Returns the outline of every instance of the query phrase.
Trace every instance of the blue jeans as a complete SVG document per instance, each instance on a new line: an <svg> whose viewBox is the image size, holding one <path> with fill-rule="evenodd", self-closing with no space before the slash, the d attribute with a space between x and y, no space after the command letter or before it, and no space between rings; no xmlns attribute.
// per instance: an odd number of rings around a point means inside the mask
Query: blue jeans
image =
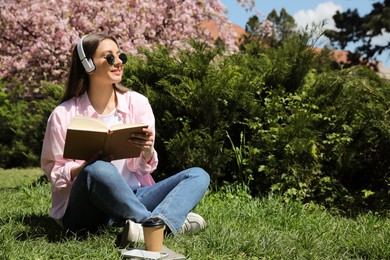
<svg viewBox="0 0 390 260"><path fill-rule="evenodd" d="M118 220L122 222L127 219L130 219L137 223L141 223L151 218L158 217L165 221L168 228L174 233L179 230L184 222L187 215L199 202L202 198L207 190L210 180L209 176L203 169L196 167L187 169L161 181L151 186L141 187L134 191L129 187L114 165L108 162L101 161L97 161L87 166L86 166L75 180L70 195L68 207L62 220L64 228L74 231L84 230L95 231L100 227L105 225L109 225Z"/></svg>

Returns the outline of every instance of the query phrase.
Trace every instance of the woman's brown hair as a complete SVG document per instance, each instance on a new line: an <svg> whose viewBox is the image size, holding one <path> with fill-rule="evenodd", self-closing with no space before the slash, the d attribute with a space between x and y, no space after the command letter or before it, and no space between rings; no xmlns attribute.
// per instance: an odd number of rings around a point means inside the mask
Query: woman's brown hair
<svg viewBox="0 0 390 260"><path fill-rule="evenodd" d="M61 103L70 99L74 97L78 97L85 93L88 89L89 85L89 80L88 75L83 66L78 55L77 48L76 44L72 52L71 65L70 70L64 94L62 98ZM85 54L88 59L92 59L92 57L97 49L100 42L106 39L110 39L118 45L116 39L109 35L103 34L89 34L84 38L82 43ZM119 84L112 84L115 90L122 93L127 91L127 88Z"/></svg>

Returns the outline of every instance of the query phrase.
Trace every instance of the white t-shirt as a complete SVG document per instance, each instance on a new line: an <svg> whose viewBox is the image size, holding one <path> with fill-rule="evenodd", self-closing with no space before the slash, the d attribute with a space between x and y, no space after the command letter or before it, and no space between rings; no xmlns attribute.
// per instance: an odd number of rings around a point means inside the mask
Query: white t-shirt
<svg viewBox="0 0 390 260"><path fill-rule="evenodd" d="M130 188L134 190L140 187L140 183L136 177L134 173L129 170L126 164L126 159L122 159L118 160L115 160L110 162L118 169L119 172L124 178L127 183L130 187ZM98 115L98 118L108 127L119 124L123 124L123 123L120 117L117 112L117 111L116 107L110 114L104 115Z"/></svg>

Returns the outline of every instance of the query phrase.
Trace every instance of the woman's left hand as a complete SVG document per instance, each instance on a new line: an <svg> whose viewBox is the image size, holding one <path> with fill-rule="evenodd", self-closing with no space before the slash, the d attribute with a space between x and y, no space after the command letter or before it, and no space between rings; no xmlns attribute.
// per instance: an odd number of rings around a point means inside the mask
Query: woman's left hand
<svg viewBox="0 0 390 260"><path fill-rule="evenodd" d="M127 141L131 142L134 146L139 147L142 149L142 155L146 161L146 162L150 162L152 158L154 150L153 146L154 144L154 137L153 132L152 130L147 128L143 128L143 133L133 133L131 136Z"/></svg>

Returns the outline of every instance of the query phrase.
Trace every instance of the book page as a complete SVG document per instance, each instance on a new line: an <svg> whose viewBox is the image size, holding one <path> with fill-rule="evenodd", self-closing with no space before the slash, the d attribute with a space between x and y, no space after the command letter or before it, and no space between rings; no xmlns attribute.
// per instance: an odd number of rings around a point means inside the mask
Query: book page
<svg viewBox="0 0 390 260"><path fill-rule="evenodd" d="M142 128L146 128L149 126L145 124L118 124L120 125L115 125L110 128L110 130L115 131L115 130L126 129L133 128L140 129L140 132L144 132L142 130Z"/></svg>
<svg viewBox="0 0 390 260"><path fill-rule="evenodd" d="M89 117L77 116L75 116L71 121L68 127L68 129L82 130L89 130L103 132L107 132L108 130L105 124L98 119Z"/></svg>

